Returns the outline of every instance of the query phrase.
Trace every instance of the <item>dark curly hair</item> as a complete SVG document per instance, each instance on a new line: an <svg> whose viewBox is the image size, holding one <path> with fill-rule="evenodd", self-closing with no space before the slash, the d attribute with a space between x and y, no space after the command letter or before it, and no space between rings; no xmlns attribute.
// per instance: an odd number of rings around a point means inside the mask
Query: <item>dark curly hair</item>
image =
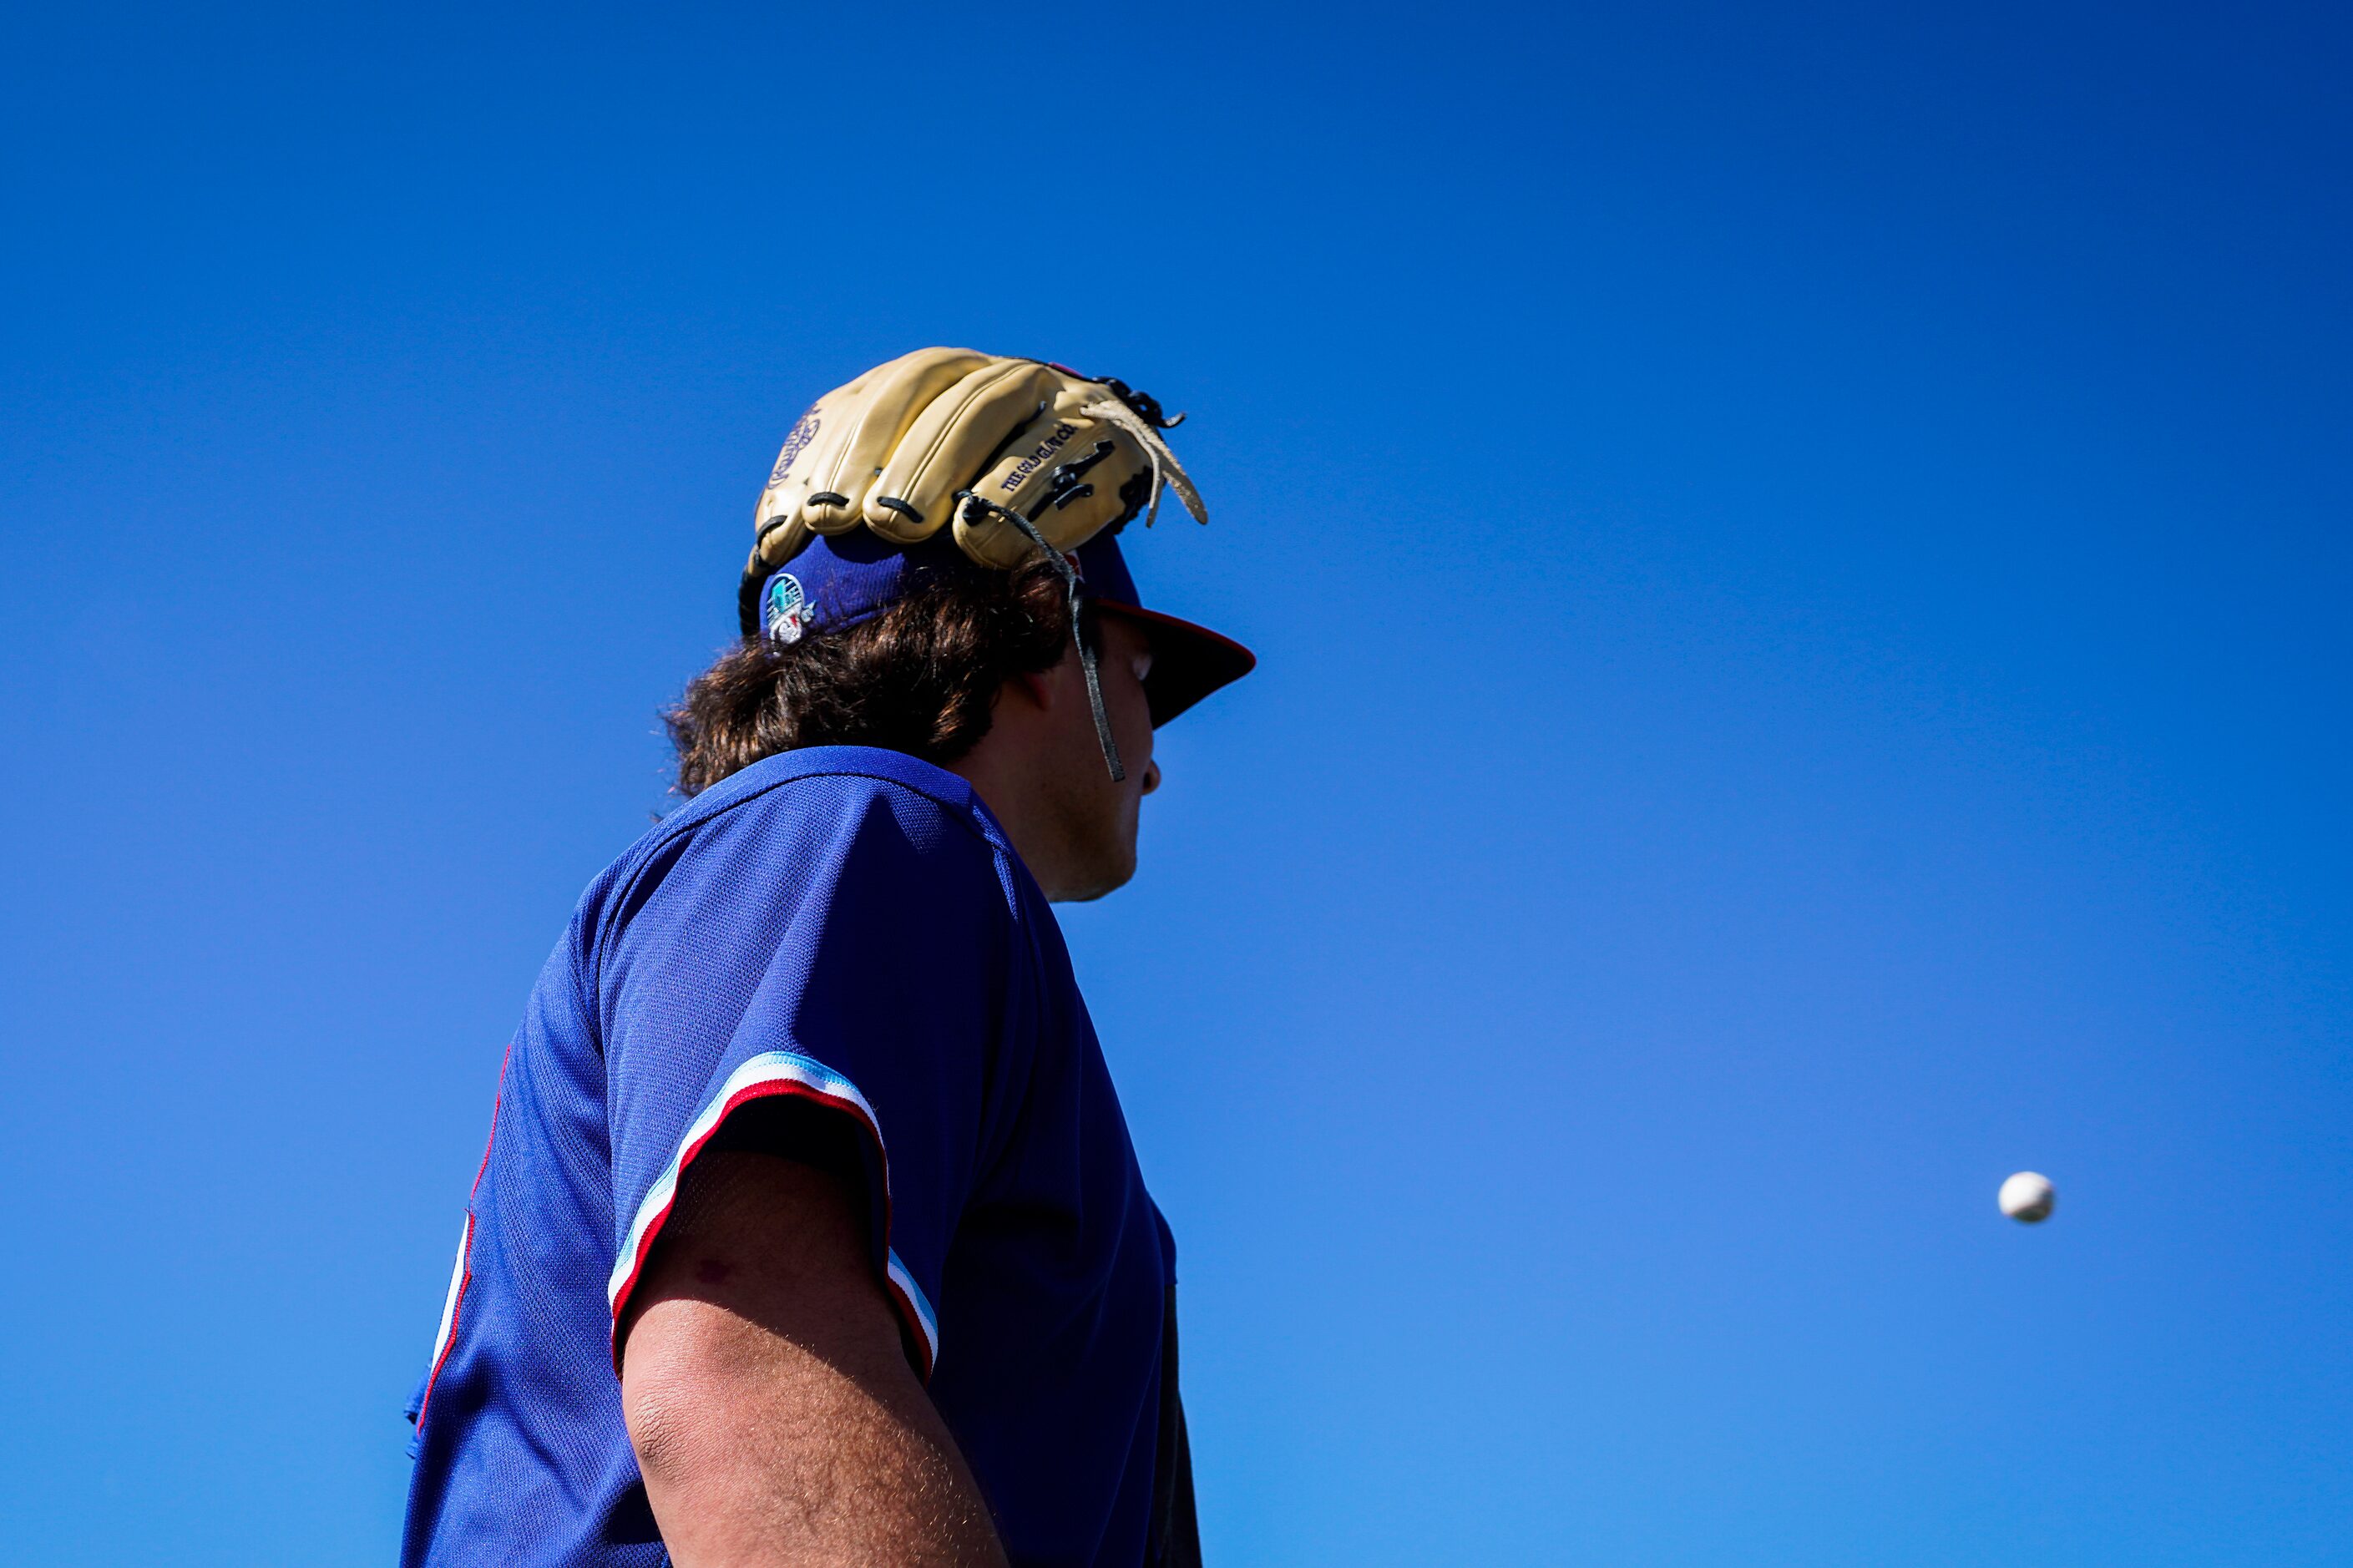
<svg viewBox="0 0 2353 1568"><path fill-rule="evenodd" d="M857 625L809 634L792 645L751 636L722 655L662 716L679 758L677 790L691 796L769 754L823 744L860 744L896 750L938 764L955 761L987 734L996 694L1008 678L1052 668L1069 648L1072 627L1062 582L1050 567L1040 562L1009 573L977 571L924 585Z"/></svg>

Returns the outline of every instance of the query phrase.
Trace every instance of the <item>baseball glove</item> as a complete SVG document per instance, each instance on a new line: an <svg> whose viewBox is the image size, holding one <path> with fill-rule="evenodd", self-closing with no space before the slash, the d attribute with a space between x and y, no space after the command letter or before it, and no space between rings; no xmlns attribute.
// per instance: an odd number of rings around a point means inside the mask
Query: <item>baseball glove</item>
<svg viewBox="0 0 2353 1568"><path fill-rule="evenodd" d="M744 575L749 591L805 547L814 534L838 535L861 527L899 544L921 542L946 526L966 556L987 566L1009 570L1035 553L1032 533L1063 553L1142 512L1151 521L1165 486L1174 488L1193 517L1207 521L1200 498L1160 432L1176 425L1152 398L1113 379L1092 380L1056 364L934 347L891 361L818 399L792 428L757 505L757 540Z"/></svg>

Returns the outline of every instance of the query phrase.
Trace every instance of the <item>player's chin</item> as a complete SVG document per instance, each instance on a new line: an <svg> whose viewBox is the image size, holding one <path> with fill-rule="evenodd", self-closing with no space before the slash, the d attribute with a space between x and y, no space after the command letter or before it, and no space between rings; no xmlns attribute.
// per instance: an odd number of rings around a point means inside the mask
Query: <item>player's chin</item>
<svg viewBox="0 0 2353 1568"><path fill-rule="evenodd" d="M1096 900L1126 885L1133 878L1138 866L1134 821L1131 818L1122 833L1109 835L1078 876L1070 878L1063 888L1055 891L1054 902L1084 902Z"/></svg>

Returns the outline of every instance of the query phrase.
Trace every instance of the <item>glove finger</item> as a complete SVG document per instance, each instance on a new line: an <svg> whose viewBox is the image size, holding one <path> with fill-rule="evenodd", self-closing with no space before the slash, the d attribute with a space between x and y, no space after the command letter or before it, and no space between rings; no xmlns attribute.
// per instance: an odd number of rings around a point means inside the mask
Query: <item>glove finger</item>
<svg viewBox="0 0 2353 1568"><path fill-rule="evenodd" d="M1082 417L1064 417L1036 426L1037 441L1018 441L970 489L978 500L1021 513L1056 550L1070 552L1103 530L1134 517L1150 498L1151 461L1132 437L1113 425ZM957 511L955 538L967 556L984 564L1007 570L1034 556L1036 547L1000 512L967 504Z"/></svg>
<svg viewBox="0 0 2353 1568"><path fill-rule="evenodd" d="M805 547L811 535L805 518L799 515L800 506L809 489L807 450L827 424L828 400L854 391L859 384L854 383L812 405L797 421L785 443L755 508L755 542L752 569L780 566Z"/></svg>
<svg viewBox="0 0 2353 1568"><path fill-rule="evenodd" d="M973 371L992 363L991 357L968 350L935 348L918 351L884 364L824 401L837 405L839 416L817 433L808 451L807 487L795 512L815 532L838 535L861 523L863 500L894 449L927 405Z"/></svg>
<svg viewBox="0 0 2353 1568"><path fill-rule="evenodd" d="M805 549L813 536L806 520L796 512L777 515L763 525L757 536L753 554L754 567L773 570L791 560Z"/></svg>
<svg viewBox="0 0 2353 1568"><path fill-rule="evenodd" d="M788 437L760 500L756 524L768 563L779 564L804 548L814 532L806 505L811 492L822 489L815 476L837 466L854 430L866 392L878 375L901 363L893 361L826 394L813 404Z"/></svg>
<svg viewBox="0 0 2353 1568"><path fill-rule="evenodd" d="M869 492L863 508L866 525L879 535L903 544L925 540L949 521L955 492L966 488L996 454L1027 426L1040 422L1060 387L1060 378L1047 366L1028 361L1002 360L973 371L930 403L914 420Z"/></svg>

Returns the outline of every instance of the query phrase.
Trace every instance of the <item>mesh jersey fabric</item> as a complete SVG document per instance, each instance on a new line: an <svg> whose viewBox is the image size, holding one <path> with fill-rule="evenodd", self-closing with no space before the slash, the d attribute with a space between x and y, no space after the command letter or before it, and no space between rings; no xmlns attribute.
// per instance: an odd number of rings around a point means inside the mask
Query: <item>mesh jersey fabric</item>
<svg viewBox="0 0 2353 1568"><path fill-rule="evenodd" d="M847 1167L865 1176L873 1263L900 1314L906 1349L982 1489L1013 1562L1024 1564L1156 1564L1192 1524L1166 1518L1171 1496L1191 1501L1173 1381L1173 1240L1145 1190L1113 1085L1050 909L986 807L958 777L899 752L831 746L773 756L714 785L659 825L592 885L537 982L507 1060L441 1327L419 1399L403 1564L656 1564L667 1562L623 1426L611 1333L686 1170L711 1147L754 1147Z"/></svg>

